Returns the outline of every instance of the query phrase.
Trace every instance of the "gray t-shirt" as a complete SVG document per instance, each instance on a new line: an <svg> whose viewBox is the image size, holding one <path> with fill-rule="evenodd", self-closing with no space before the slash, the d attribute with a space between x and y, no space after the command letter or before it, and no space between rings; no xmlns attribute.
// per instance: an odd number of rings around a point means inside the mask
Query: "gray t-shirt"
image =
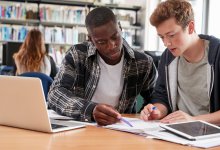
<svg viewBox="0 0 220 150"><path fill-rule="evenodd" d="M205 44L206 48L204 57L200 62L196 63L190 63L186 61L184 57L181 56L179 59L178 68L178 82L177 101L177 105L178 109L183 111L189 114L194 116L208 113L209 111L209 100L208 93L207 78L207 74L208 54L209 49L208 45L209 41L205 41Z"/></svg>

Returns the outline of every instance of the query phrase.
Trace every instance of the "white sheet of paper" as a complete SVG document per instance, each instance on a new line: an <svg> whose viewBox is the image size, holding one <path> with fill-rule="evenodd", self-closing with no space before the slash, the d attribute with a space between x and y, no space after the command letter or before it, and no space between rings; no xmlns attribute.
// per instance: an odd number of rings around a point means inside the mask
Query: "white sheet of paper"
<svg viewBox="0 0 220 150"><path fill-rule="evenodd" d="M64 120L68 120L73 119L71 117L63 116L58 114L54 111L50 109L46 111L48 111L49 118L52 119L57 119Z"/></svg>
<svg viewBox="0 0 220 150"><path fill-rule="evenodd" d="M95 126L98 124L94 122L94 123L85 122L77 121L73 120L73 118L65 116L60 115L58 114L54 111L50 109L48 111L49 118L53 120L57 120L57 122L67 122L65 123L66 125L76 122L81 123L85 125L90 125Z"/></svg>
<svg viewBox="0 0 220 150"><path fill-rule="evenodd" d="M213 147L218 146L220 145L220 137L206 139L193 141L189 140L188 140L177 135L173 134L172 133L165 130L161 130L161 131L152 132L151 135L152 135L158 139L159 139L171 142L180 144L203 148L209 148Z"/></svg>
<svg viewBox="0 0 220 150"><path fill-rule="evenodd" d="M126 124L122 122L121 122L103 127L106 128L122 131L138 134L144 136L148 138L150 135L150 137L158 139L167 141L184 145L186 145L203 148L208 148L220 145L220 137L194 141L188 140L172 133L167 131L159 126L162 124L158 121L142 121L141 119L135 118L130 118L124 117L126 120L130 122L133 126L134 127L131 127Z"/></svg>
<svg viewBox="0 0 220 150"><path fill-rule="evenodd" d="M161 130L160 123L159 121L148 121L146 122L140 119L136 118L132 118L124 117L126 120L130 122L130 125L131 123L133 127L131 127L123 122L119 122L111 125L104 126L104 128L107 128L117 130L133 133L137 134L141 134L143 135L148 134L148 131L156 131Z"/></svg>

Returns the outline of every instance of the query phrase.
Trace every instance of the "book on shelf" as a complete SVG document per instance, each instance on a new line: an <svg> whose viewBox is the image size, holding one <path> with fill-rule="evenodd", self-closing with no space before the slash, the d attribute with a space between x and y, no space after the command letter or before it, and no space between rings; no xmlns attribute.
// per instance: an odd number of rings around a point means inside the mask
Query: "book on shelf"
<svg viewBox="0 0 220 150"><path fill-rule="evenodd" d="M63 46L57 45L53 45L49 47L49 54L54 60L58 66L62 63L62 61L65 56L66 51L68 50L70 46Z"/></svg>
<svg viewBox="0 0 220 150"><path fill-rule="evenodd" d="M133 45L133 41L132 32L131 30L123 30L122 32L122 36L127 42L131 47Z"/></svg>
<svg viewBox="0 0 220 150"><path fill-rule="evenodd" d="M86 33L85 29L84 29L80 27L67 28L55 27L42 27L41 30L43 34L44 32L44 38L46 43L50 43L65 44L77 44L86 40Z"/></svg>
<svg viewBox="0 0 220 150"><path fill-rule="evenodd" d="M2 64L3 54L3 46L4 45L0 44L0 64Z"/></svg>
<svg viewBox="0 0 220 150"><path fill-rule="evenodd" d="M64 23L71 23L80 24L84 24L85 17L88 11L86 7L67 6L52 5L49 5L43 4L45 5L40 5L40 13L39 11L40 16L40 20L43 21L59 22Z"/></svg>
<svg viewBox="0 0 220 150"><path fill-rule="evenodd" d="M37 4L29 3L28 2L28 6L26 3L13 2L15 3L7 2L1 2L0 5L0 18L9 19L38 19L36 18L37 10ZM33 13L32 17L31 15L30 17L30 11L34 12Z"/></svg>
<svg viewBox="0 0 220 150"><path fill-rule="evenodd" d="M41 27L43 26L39 27L39 28L43 34L44 35L45 43L49 43L66 44L77 44L86 40L86 29L82 27L65 28L63 27ZM0 40L3 41L23 41L25 38L29 30L30 30L35 27L31 26L28 26L16 25L2 24L4 25L0 25Z"/></svg>
<svg viewBox="0 0 220 150"><path fill-rule="evenodd" d="M0 39L2 41L23 41L25 38L28 31L32 28L34 27L26 26L15 25L11 25L3 24L5 25L0 25L0 36L1 34Z"/></svg>

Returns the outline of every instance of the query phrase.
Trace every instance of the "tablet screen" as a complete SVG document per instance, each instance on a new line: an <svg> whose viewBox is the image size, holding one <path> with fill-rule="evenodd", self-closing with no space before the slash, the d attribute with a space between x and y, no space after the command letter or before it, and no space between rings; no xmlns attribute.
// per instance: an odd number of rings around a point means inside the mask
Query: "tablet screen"
<svg viewBox="0 0 220 150"><path fill-rule="evenodd" d="M192 137L200 136L213 134L220 133L220 129L217 128L213 126L206 124L202 122L197 121L195 122L182 123L178 124L166 125L171 128L172 128L189 135L194 136Z"/></svg>

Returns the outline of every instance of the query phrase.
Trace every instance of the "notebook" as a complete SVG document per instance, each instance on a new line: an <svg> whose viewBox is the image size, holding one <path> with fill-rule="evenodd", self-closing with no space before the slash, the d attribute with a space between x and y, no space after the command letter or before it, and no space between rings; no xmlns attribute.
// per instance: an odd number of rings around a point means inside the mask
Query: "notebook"
<svg viewBox="0 0 220 150"><path fill-rule="evenodd" d="M42 85L40 79L36 78L27 77L7 76L0 76L0 125L10 126L15 127L32 130L51 133L56 132L84 127L86 126L79 122L73 122L69 123L65 121L56 121L48 118L47 105L45 99ZM52 122L57 122L55 123Z"/></svg>

